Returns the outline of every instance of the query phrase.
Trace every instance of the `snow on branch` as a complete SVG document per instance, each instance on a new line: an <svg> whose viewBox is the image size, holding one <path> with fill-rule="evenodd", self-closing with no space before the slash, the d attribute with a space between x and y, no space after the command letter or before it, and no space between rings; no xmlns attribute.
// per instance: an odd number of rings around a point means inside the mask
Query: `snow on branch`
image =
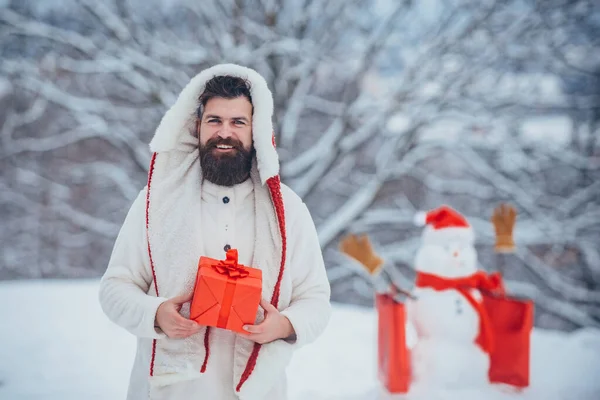
<svg viewBox="0 0 600 400"><path fill-rule="evenodd" d="M66 30L35 20L29 19L15 12L8 8L4 7L0 13L0 21L12 26L19 32L32 36L36 36L53 41L56 41L66 45L71 46L85 53L93 53L97 48L92 40L71 30Z"/></svg>
<svg viewBox="0 0 600 400"><path fill-rule="evenodd" d="M600 305L600 291L588 290L583 287L579 286L557 273L551 268L543 264L536 256L526 249L518 248L515 254L520 260L524 262L526 266L554 292L560 296L568 300L586 303L592 303Z"/></svg>
<svg viewBox="0 0 600 400"><path fill-rule="evenodd" d="M533 300L536 305L545 311L580 327L591 326L596 327L600 327L600 321L591 317L579 307L570 303L552 296L545 295L541 290L534 285L522 282L512 281L505 281L509 294Z"/></svg>
<svg viewBox="0 0 600 400"><path fill-rule="evenodd" d="M324 223L318 228L319 241L322 247L326 246L347 226L370 205L382 184L381 180L374 179L360 189Z"/></svg>

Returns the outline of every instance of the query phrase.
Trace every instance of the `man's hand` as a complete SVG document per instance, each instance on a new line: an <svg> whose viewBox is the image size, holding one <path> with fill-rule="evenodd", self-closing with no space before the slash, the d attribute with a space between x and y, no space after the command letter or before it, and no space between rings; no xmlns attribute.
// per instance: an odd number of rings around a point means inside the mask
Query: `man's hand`
<svg viewBox="0 0 600 400"><path fill-rule="evenodd" d="M185 338L197 333L201 328L202 326L191 320L184 318L179 312L184 303L191 301L193 294L191 294L174 297L164 302L158 307L156 315L156 322L161 330L170 338Z"/></svg>
<svg viewBox="0 0 600 400"><path fill-rule="evenodd" d="M265 318L259 325L245 325L244 329L251 333L245 337L257 343L262 344L268 343L280 339L286 339L291 337L296 334L289 319L283 315L271 304L262 298L260 305L265 311Z"/></svg>

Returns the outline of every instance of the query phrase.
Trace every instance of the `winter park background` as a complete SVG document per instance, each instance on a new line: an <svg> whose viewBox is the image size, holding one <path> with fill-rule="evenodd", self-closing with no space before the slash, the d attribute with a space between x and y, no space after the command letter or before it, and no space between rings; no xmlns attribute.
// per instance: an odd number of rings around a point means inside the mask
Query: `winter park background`
<svg viewBox="0 0 600 400"><path fill-rule="evenodd" d="M600 391L600 3L592 1L526 0L351 0L102 0L0 0L0 339L0 399L123 399L133 352L134 338L105 319L97 303L97 286L126 211L145 181L150 156L147 144L160 119L190 77L207 66L230 61L257 69L267 80L275 98L275 126L283 181L303 197L316 223L331 282L334 313L327 331L318 342L299 351L289 369L292 399L361 399L394 398L382 392L376 379L374 294L361 269L338 252L339 238L350 232L369 234L381 255L394 264L393 277L400 286L408 286L414 277L412 266L421 230L412 224L414 212L448 204L465 214L476 231L480 269L503 272L510 293L534 299L537 308L532 342L532 385L521 394L493 388L456 393L413 389L408 399L599 399ZM516 254L494 255L491 210L505 200L517 208Z"/></svg>

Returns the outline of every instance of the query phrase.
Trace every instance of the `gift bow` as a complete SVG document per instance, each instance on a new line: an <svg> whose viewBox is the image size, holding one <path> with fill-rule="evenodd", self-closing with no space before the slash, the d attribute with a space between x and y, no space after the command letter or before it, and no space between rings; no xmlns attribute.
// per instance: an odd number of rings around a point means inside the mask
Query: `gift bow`
<svg viewBox="0 0 600 400"><path fill-rule="evenodd" d="M482 303L475 299L470 290L475 289L482 291L485 294L505 296L505 291L501 275L499 273L487 274L483 271L479 271L469 276L460 278L446 278L431 274L420 272L417 273L416 282L416 287L428 287L438 291L449 289L455 289L459 291L474 308L477 312L480 318L479 334L477 341L486 352L491 353L494 346L493 333L490 318Z"/></svg>
<svg viewBox="0 0 600 400"><path fill-rule="evenodd" d="M212 266L217 272L221 274L226 275L232 278L244 278L248 276L250 272L242 265L238 264L238 253L237 249L231 249L227 251L225 260L220 260L218 264L213 264Z"/></svg>

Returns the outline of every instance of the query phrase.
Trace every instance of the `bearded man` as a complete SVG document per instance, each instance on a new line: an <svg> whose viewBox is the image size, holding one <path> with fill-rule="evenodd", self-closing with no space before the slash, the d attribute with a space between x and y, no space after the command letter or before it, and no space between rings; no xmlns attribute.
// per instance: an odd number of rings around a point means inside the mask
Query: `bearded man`
<svg viewBox="0 0 600 400"><path fill-rule="evenodd" d="M286 368L295 350L315 340L325 330L330 314L330 289L315 227L307 207L292 190L280 182L278 156L274 144L272 124L273 98L264 79L255 70L225 63L205 70L189 81L173 106L164 116L150 144L153 153L146 186L133 203L117 238L107 270L101 281L99 297L102 308L110 319L137 337L137 351L130 379L128 399L286 399ZM246 325L244 334L200 325L188 317L200 255L223 260L227 250L237 248L240 263L262 270L262 300L253 325Z"/></svg>

